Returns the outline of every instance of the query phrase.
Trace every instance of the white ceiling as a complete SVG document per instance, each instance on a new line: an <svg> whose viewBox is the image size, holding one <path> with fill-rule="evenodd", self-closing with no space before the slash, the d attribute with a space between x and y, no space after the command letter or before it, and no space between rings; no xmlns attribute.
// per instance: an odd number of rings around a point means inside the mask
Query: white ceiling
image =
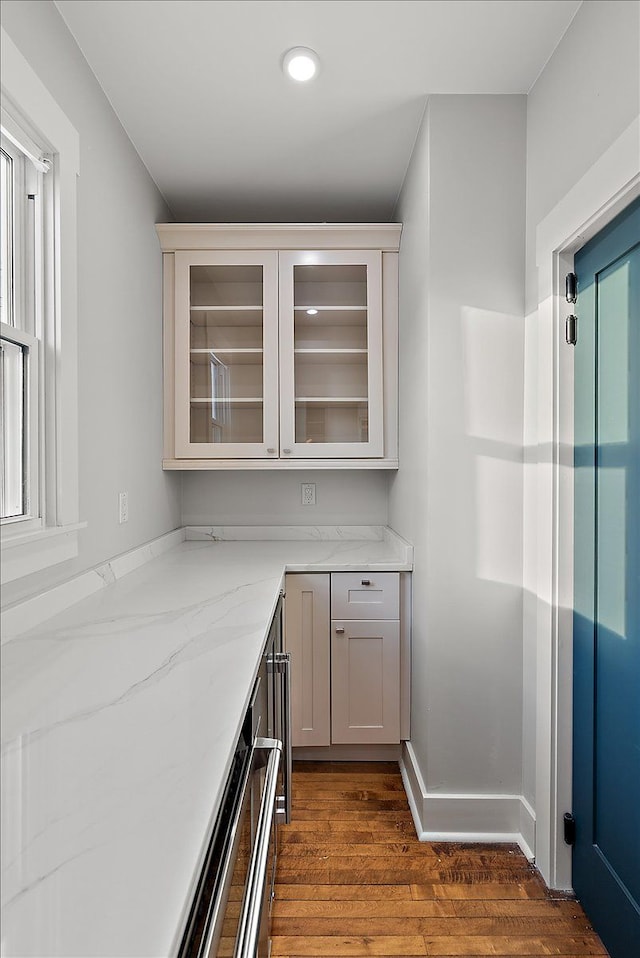
<svg viewBox="0 0 640 958"><path fill-rule="evenodd" d="M392 216L428 93L528 93L581 4L579 0L56 0L57 6L145 164L179 221L386 221ZM283 52L298 44L314 48L322 61L321 76L305 86L286 80L280 66Z"/></svg>

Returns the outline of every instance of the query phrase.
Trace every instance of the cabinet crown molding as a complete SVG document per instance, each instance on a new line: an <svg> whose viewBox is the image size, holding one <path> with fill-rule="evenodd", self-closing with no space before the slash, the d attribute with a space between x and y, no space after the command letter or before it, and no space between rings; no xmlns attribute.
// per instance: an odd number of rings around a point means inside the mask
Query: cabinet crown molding
<svg viewBox="0 0 640 958"><path fill-rule="evenodd" d="M155 225L162 250L169 253L179 250L218 249L274 249L278 250L321 249L376 249L385 252L395 252L399 250L402 227L400 223L313 224L251 223L163 223Z"/></svg>

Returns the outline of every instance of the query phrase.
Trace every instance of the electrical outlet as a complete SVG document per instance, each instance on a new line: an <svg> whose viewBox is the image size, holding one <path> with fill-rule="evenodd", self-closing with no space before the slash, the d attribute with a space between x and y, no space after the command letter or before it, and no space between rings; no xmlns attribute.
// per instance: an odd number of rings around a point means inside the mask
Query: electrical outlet
<svg viewBox="0 0 640 958"><path fill-rule="evenodd" d="M302 504L307 506L316 504L316 488L315 483L301 483L301 500Z"/></svg>
<svg viewBox="0 0 640 958"><path fill-rule="evenodd" d="M128 492L119 492L119 523L122 524L128 522Z"/></svg>

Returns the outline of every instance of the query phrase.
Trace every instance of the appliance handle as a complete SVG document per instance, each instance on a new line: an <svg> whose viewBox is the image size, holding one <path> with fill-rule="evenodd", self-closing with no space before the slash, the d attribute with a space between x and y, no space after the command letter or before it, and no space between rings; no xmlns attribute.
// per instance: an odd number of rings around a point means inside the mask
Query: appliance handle
<svg viewBox="0 0 640 958"><path fill-rule="evenodd" d="M278 819L281 823L290 824L292 805L292 718L291 711L292 707L291 698L291 652L283 652L275 654L275 659L277 671L281 676L282 704L283 768L283 780L284 790L283 803L278 806Z"/></svg>
<svg viewBox="0 0 640 958"><path fill-rule="evenodd" d="M273 825L278 774L282 748L281 741L273 739L256 738L254 750L263 750L268 753L264 785L261 800L254 848L249 866L245 891L234 954L234 958L255 958L259 941L260 925L267 874L269 847Z"/></svg>
<svg viewBox="0 0 640 958"><path fill-rule="evenodd" d="M214 936L219 932L219 926L227 890L233 878L233 871L238 847L241 837L241 823L246 794L250 785L252 762L248 761L245 768L239 790L239 797L236 803L233 818L228 827L228 837L225 856L219 867L219 892L208 904L205 930L197 954L197 958L205 958L211 954ZM184 958L191 953L191 946L186 936L178 958Z"/></svg>

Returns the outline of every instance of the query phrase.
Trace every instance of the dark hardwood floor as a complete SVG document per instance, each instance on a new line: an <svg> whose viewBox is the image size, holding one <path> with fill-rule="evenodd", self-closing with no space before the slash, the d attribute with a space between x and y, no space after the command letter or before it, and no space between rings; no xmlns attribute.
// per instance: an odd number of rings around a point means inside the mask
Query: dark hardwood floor
<svg viewBox="0 0 640 958"><path fill-rule="evenodd" d="M422 843L417 840L399 770L395 763L299 763L294 763L292 824L282 827L274 906L272 956L280 958L358 958L362 956L580 956L608 954L578 903L550 891L516 845Z"/></svg>

